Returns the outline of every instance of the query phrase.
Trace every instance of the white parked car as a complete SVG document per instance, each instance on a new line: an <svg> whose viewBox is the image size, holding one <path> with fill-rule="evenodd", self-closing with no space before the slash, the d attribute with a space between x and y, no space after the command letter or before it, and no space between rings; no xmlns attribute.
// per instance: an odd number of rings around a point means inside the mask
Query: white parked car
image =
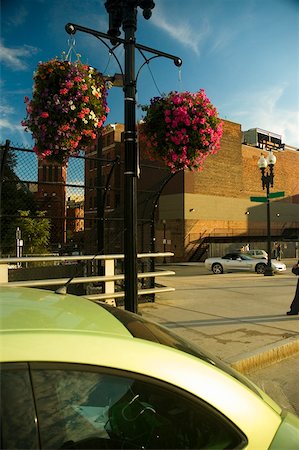
<svg viewBox="0 0 299 450"><path fill-rule="evenodd" d="M264 259L268 259L268 254L265 250L257 249L253 249L245 252L244 253L255 258Z"/></svg>
<svg viewBox="0 0 299 450"><path fill-rule="evenodd" d="M209 270L216 274L222 274L223 272L242 271L250 271L255 272L259 274L263 274L266 268L267 262L265 259L258 259L247 255L243 253L229 253L223 257L209 258L205 259L205 267ZM286 265L279 261L275 260L271 260L271 265L274 272L284 272L286 269Z"/></svg>

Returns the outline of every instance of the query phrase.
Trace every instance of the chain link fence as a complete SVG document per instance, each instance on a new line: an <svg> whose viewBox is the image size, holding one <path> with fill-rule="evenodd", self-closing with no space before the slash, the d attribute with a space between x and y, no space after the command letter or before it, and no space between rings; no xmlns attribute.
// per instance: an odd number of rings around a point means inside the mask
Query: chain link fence
<svg viewBox="0 0 299 450"><path fill-rule="evenodd" d="M70 157L66 167L39 160L32 149L13 146L8 140L0 146L1 154L1 175L0 192L1 206L0 229L0 257L51 254L59 255L104 254L123 254L124 224L124 198L123 173L124 165L121 157L107 159L94 156L97 152L92 152L92 156L82 152L78 157ZM163 247L156 248L155 231L155 222L158 218L157 211L157 194L165 179L165 171L156 167L144 166L149 181L146 185L138 180L138 253L145 253L155 251L163 251ZM154 263L149 259L138 260L138 272L151 271ZM115 272L123 272L123 267L118 267ZM101 270L92 267L92 272Z"/></svg>
<svg viewBox="0 0 299 450"><path fill-rule="evenodd" d="M32 149L13 146L8 140L0 145L1 157L0 208L0 257L52 255L123 254L124 224L124 197L123 174L124 164L121 157L99 158L92 151L92 156L82 152L78 157L70 157L66 167L39 160ZM158 218L157 213L157 194L165 177L165 171L158 170L152 171L155 167L144 167L150 175L146 178L151 181L146 185L142 185L140 179L138 190L138 253L144 253L164 250L155 246L155 222ZM138 272L150 272L154 270L154 258L142 258L137 260ZM95 261L86 265L85 270L89 275L104 273L101 263ZM140 279L138 283L140 288L152 287L152 279ZM115 267L115 273L124 273L123 261L119 261L119 267ZM119 281L115 289L123 289L123 281ZM102 290L102 286L95 286L91 289ZM61 266L50 269L63 270ZM151 301L152 294L147 300Z"/></svg>

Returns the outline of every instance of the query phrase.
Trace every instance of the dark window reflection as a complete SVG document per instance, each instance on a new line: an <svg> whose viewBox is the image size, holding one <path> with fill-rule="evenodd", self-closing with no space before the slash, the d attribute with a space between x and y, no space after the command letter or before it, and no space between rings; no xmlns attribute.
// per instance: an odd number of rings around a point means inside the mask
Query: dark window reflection
<svg viewBox="0 0 299 450"><path fill-rule="evenodd" d="M0 378L1 386L1 449L35 449L39 448L38 442L37 423L28 368L26 364L2 364Z"/></svg>

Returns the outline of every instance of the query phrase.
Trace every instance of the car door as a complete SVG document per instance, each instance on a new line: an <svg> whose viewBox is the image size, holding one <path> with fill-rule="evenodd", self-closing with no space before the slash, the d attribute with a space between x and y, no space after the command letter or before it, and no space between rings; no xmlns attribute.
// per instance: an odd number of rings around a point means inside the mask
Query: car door
<svg viewBox="0 0 299 450"><path fill-rule="evenodd" d="M233 270L234 266L233 258L233 254L228 254L221 258L221 261L220 261L225 271L228 271Z"/></svg>
<svg viewBox="0 0 299 450"><path fill-rule="evenodd" d="M231 253L224 256L223 259L224 264L223 265L225 270L229 272L230 271L240 270L242 266L240 263L241 262L239 256L240 255L235 253Z"/></svg>
<svg viewBox="0 0 299 450"><path fill-rule="evenodd" d="M244 271L249 270L250 266L248 263L247 259L241 255L237 253L232 255L231 269L237 271Z"/></svg>

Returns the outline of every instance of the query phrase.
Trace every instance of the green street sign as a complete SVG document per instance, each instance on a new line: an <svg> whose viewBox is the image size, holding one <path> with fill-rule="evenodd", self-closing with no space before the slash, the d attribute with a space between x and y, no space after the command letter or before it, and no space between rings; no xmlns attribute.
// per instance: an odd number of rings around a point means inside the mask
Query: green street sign
<svg viewBox="0 0 299 450"><path fill-rule="evenodd" d="M250 197L250 201L255 202L267 202L267 197Z"/></svg>
<svg viewBox="0 0 299 450"><path fill-rule="evenodd" d="M274 198L283 197L285 196L285 192L281 191L279 192L269 193L269 198Z"/></svg>

